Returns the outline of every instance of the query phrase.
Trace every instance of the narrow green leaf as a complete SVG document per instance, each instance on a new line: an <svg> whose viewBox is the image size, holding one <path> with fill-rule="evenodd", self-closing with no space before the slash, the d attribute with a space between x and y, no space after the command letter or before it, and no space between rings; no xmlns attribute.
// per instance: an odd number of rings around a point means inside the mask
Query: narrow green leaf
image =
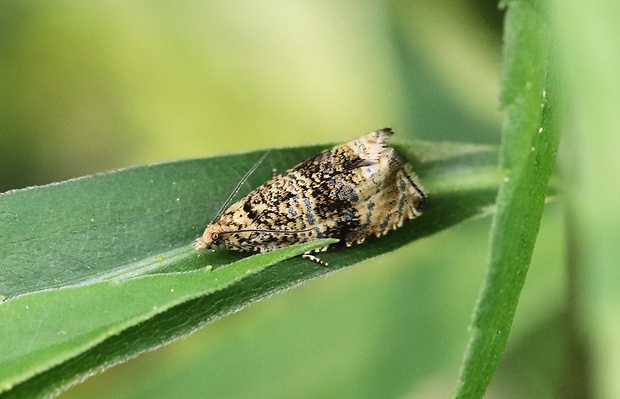
<svg viewBox="0 0 620 399"><path fill-rule="evenodd" d="M102 341L184 302L219 291L276 263L337 241L332 239L323 239L269 253L252 256L216 270L207 269L188 272L145 276L127 280L113 280L90 284L36 292L16 297L0 305L0 318L5 326L0 332L0 342L12 344L0 346L0 392L10 389L13 385L91 348ZM192 256L193 248L184 248L186 257Z"/></svg>
<svg viewBox="0 0 620 399"><path fill-rule="evenodd" d="M521 291L525 280L539 228L549 179L554 167L559 138L559 113L558 101L548 69L548 34L543 17L530 1L509 1L505 27L505 61L503 77L503 104L506 110L506 115L501 152L505 176L499 190L491 235L491 245L488 272L474 315L472 334L455 395L456 398L480 398L484 395L504 351Z"/></svg>
<svg viewBox="0 0 620 399"><path fill-rule="evenodd" d="M8 298L0 306L0 337L7 346L0 351L0 388L5 390L0 397L39 397L56 393L94 373L188 334L208 322L303 281L393 250L415 240L442 230L471 217L488 213L492 208L499 180L496 149L492 147L449 143L418 143L397 147L413 164L431 195L431 206L423 216L384 237L350 248L337 248L320 255L331 266L325 267L297 257L280 261L309 249L304 247L257 256L232 264L248 255L238 253L206 251L197 256L187 245L200 234L242 176L264 152L259 152L145 166L86 177L52 185L10 192L0 195L0 217L4 225L0 235L0 292ZM325 147L274 150L244 185L245 192L267 180L274 169L284 170ZM214 269L210 273L202 270L208 265Z"/></svg>

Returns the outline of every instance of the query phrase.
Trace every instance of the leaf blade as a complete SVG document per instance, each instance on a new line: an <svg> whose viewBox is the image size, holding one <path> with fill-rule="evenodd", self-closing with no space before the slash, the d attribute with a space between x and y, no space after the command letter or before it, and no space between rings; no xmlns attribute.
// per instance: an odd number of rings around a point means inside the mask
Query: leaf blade
<svg viewBox="0 0 620 399"><path fill-rule="evenodd" d="M502 133L501 160L505 175L497 196L497 207L491 230L491 244L487 275L475 309L472 324L472 333L463 362L454 398L479 398L483 396L492 378L504 351L522 288L526 277L541 221L548 184L555 165L555 159L559 143L559 121L561 109L548 63L549 52L544 18L532 3L524 1L509 1L505 29L505 62L503 76L503 100L506 111L506 122Z"/></svg>
<svg viewBox="0 0 620 399"><path fill-rule="evenodd" d="M18 221L1 234L13 234L15 239L0 248L4 255L0 270L2 291L10 296L79 284L89 286L104 284L111 279L123 280L154 273L192 271L211 263L216 268L244 257L237 253L207 252L197 256L184 250L200 232L219 208L236 182L263 152L256 152L206 159L173 162L102 174L44 187L8 193L0 196L0 213L15 210L12 206L21 205ZM50 362L0 397L38 397L62 390L87 376L188 334L203 325L221 316L238 310L257 300L287 289L303 281L396 249L412 241L438 232L470 217L487 214L494 201L499 177L496 172L497 153L494 147L459 144L416 143L397 147L411 160L431 195L431 206L423 216L380 239L370 239L366 244L343 250L328 251L320 256L331 264L326 268L298 258L287 260L243 279L221 290L186 301L120 330L96 331L100 340L71 353L72 357L58 358L56 367ZM266 165L250 178L246 185L248 191L270 177L272 167L282 171L325 147L308 147L272 151ZM25 250L33 250L26 262L27 274L20 274ZM32 228L43 220L51 223L42 232ZM42 252L42 242L53 248L49 255ZM154 294L143 300L152 305ZM33 369L41 365L35 362L29 365ZM66 267L66 274L57 271Z"/></svg>
<svg viewBox="0 0 620 399"><path fill-rule="evenodd" d="M0 319L10 327L0 330L0 341L13 343L0 348L0 391L9 389L15 384L89 349L106 339L178 305L196 298L209 295L226 288L276 263L335 242L335 239L324 239L271 252L252 256L216 270L200 270L189 272L142 276L126 280L111 280L90 284L36 292L16 297L0 305ZM33 363L37 366L29 369ZM120 302L120 306L112 305Z"/></svg>

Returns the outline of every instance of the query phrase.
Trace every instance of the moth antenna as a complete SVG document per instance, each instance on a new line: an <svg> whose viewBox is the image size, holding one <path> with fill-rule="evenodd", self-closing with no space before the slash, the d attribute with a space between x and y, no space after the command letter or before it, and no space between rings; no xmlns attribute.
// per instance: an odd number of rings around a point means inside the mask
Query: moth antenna
<svg viewBox="0 0 620 399"><path fill-rule="evenodd" d="M264 153L258 161L256 161L254 165L248 170L235 187L215 216L211 221L211 223L215 222L223 213L231 203L234 197L239 191L241 187L266 158L272 150L270 149Z"/></svg>
<svg viewBox="0 0 620 399"><path fill-rule="evenodd" d="M249 232L262 232L273 233L286 234L295 233L308 232L314 230L314 228L307 228L309 229L297 230L285 230L263 229L245 229L229 231L224 231L219 233L219 236L220 235Z"/></svg>

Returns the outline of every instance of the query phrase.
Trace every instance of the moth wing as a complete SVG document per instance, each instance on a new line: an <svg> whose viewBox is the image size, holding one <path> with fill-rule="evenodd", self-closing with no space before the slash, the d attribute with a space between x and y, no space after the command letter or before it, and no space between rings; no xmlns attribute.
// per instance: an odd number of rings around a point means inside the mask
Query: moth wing
<svg viewBox="0 0 620 399"><path fill-rule="evenodd" d="M360 218L360 227L352 231L347 236L345 244L349 245L362 243L370 235L381 236L402 226L406 220L415 218L421 215L427 200L426 193L417 181L417 176L412 172L411 167L408 163L402 164L399 158L391 159L392 167L384 169L389 175L384 177L382 188L362 198L353 205Z"/></svg>

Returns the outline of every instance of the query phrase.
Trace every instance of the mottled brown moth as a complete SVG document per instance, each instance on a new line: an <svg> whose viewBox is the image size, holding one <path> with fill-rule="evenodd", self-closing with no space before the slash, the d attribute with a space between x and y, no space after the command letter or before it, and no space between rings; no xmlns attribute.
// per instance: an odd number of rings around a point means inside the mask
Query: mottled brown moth
<svg viewBox="0 0 620 399"><path fill-rule="evenodd" d="M199 250L209 248L253 252L268 252L288 246L321 238L338 238L348 246L362 243L372 235L379 237L402 226L406 220L415 218L421 214L427 202L427 195L413 172L409 163L392 148L387 146L388 139L393 133L391 129L385 128L368 134L350 142L337 146L313 156L265 183L218 215L206 228L203 235L194 241L194 249ZM303 256L323 264L319 259L309 254Z"/></svg>

